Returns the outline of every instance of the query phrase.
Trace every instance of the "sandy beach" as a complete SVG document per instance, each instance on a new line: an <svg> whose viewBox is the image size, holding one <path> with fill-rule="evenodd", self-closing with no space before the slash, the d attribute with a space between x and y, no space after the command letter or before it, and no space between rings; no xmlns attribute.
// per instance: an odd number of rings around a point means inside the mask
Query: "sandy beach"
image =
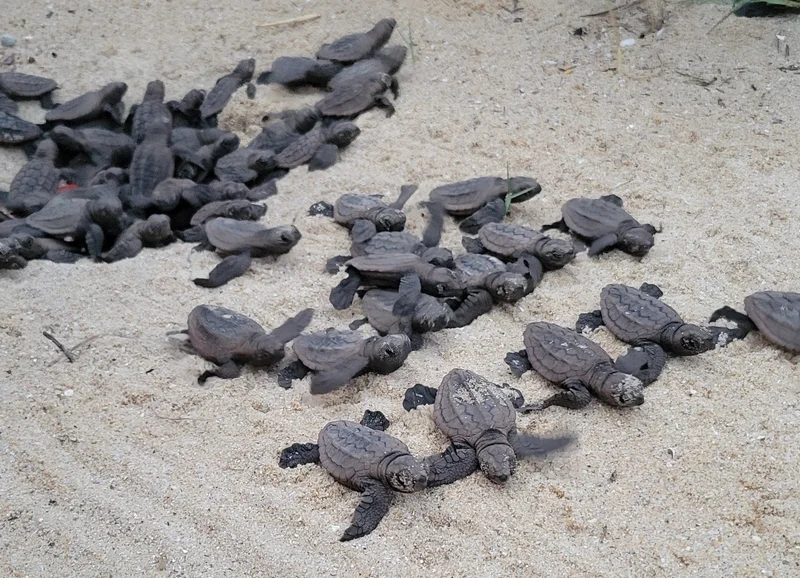
<svg viewBox="0 0 800 578"><path fill-rule="evenodd" d="M374 533L357 541L339 543L359 498L316 465L279 469L278 452L293 442L315 441L321 426L334 419L359 420L365 409L382 410L392 423L388 430L421 456L443 450L448 441L433 425L430 406L406 413L401 404L405 389L419 382L436 388L450 369L461 366L520 389L528 400L542 399L556 389L535 373L515 379L502 360L506 352L521 349L524 325L540 319L572 327L579 313L598 308L600 291L607 283L655 283L687 322L701 323L725 303L741 310L744 296L763 289L800 291L798 78L785 68L798 62L800 31L797 18L748 19L732 17L707 33L729 8L667 1L662 25L653 25L651 1L618 13L619 30L605 16L580 17L607 9L606 1L523 1L513 15L498 2L419 0L285 3L268 1L11 2L0 29L18 38L15 48L0 48L0 62L13 55L17 71L56 78L58 103L117 79L128 83L127 105L140 101L147 81L162 78L170 100L195 87L209 88L242 58L255 57L259 73L280 55L313 55L319 45L390 16L399 21L391 43L412 37L415 51L398 74L400 93L393 118L374 110L358 118L361 135L330 171L310 172L302 166L280 181L262 223L297 225L304 237L288 255L256 263L248 274L216 290L193 285L220 260L180 242L108 266L83 260L73 266L33 260L25 270L0 272L6 307L0 326L0 570L2 576L200 576L519 577L794 576L800 575L800 369L795 358L757 335L697 357L672 359L639 408L619 411L595 401L581 411L556 408L518 418L518 428L531 432L571 431L579 441L572 450L542 462L524 462L504 488L479 473L452 485L398 497ZM404 183L420 185L407 208L409 232L419 234L426 223L418 203L437 185L478 176L513 175L537 177L543 193L513 208L509 221L538 227L561 217L559 207L569 198L615 193L638 220L663 227L650 254L640 260L616 251L591 259L584 252L516 305L499 306L466 328L432 333L399 371L387 376L366 375L330 395L310 396L306 379L287 391L276 386L276 371L245 370L241 378L198 386L195 378L211 364L180 351L164 334L185 327L188 311L202 303L226 306L273 327L307 306L317 310L309 330L346 326L362 315L359 304L337 313L328 302L329 290L342 278L324 273L325 259L348 251L348 231L327 218L307 216L309 205L351 192L396 196ZM260 132L263 114L316 102L320 93L260 85L253 101L239 90L219 120L246 143ZM25 160L21 150L4 147L0 152L0 188L6 189ZM616 357L626 348L603 327L590 337ZM81 344L71 364L41 333L48 330L69 347ZM448 217L442 244L461 252L461 232ZM255 25L315 13L319 20L263 29ZM26 102L20 115L41 122L45 111Z"/></svg>

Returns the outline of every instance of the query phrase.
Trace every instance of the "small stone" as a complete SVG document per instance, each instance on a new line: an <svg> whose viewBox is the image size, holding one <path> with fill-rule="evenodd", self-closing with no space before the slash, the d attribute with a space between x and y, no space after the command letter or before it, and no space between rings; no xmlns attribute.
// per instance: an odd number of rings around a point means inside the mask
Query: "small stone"
<svg viewBox="0 0 800 578"><path fill-rule="evenodd" d="M66 397L72 397L74 394L74 390L70 389L68 389L63 391L63 395Z"/></svg>
<svg viewBox="0 0 800 578"><path fill-rule="evenodd" d="M751 538L753 542L757 543L761 541L761 537L757 535L753 535Z"/></svg>
<svg viewBox="0 0 800 578"><path fill-rule="evenodd" d="M630 39L625 39L620 42L620 46L623 47L629 47L634 45L636 41L632 38L628 38Z"/></svg>
<svg viewBox="0 0 800 578"><path fill-rule="evenodd" d="M16 45L17 41L16 37L9 34L3 34L0 38L0 43L4 47L12 47Z"/></svg>

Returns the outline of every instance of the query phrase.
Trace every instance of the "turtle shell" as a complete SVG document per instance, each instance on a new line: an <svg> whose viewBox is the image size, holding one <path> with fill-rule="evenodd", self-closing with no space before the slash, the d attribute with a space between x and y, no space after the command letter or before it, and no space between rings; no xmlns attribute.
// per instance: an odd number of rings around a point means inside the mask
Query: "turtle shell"
<svg viewBox="0 0 800 578"><path fill-rule="evenodd" d="M388 42L396 25L396 20L392 18L381 19L371 30L364 33L349 34L340 38L329 44L323 45L316 54L317 59L336 61L345 63L360 60L370 55Z"/></svg>
<svg viewBox="0 0 800 578"><path fill-rule="evenodd" d="M325 136L322 127L319 123L315 128L295 139L275 157L278 167L288 169L295 168L309 161L325 141Z"/></svg>
<svg viewBox="0 0 800 578"><path fill-rule="evenodd" d="M354 256L361 255L381 255L403 253L421 254L426 248L418 238L411 234L401 231L384 231L377 233L365 243L362 244L354 243L351 252Z"/></svg>
<svg viewBox="0 0 800 578"><path fill-rule="evenodd" d="M483 226L480 230L478 236L485 249L492 253L508 258L517 258L525 254L533 253L534 247L538 241L546 237L545 236L525 226L505 223L490 223Z"/></svg>
<svg viewBox="0 0 800 578"><path fill-rule="evenodd" d="M200 114L202 118L207 118L221 112L227 104L234 93L243 85L247 83L251 80L255 70L255 59L251 58L240 61L232 73L218 79L217 83L205 96L205 98L199 108Z"/></svg>
<svg viewBox="0 0 800 578"><path fill-rule="evenodd" d="M85 198L66 197L59 195L50 200L41 210L26 217L26 223L50 235L62 237L76 234L82 222L89 199Z"/></svg>
<svg viewBox="0 0 800 578"><path fill-rule="evenodd" d="M604 323L613 334L623 341L632 342L639 340L648 340L660 343L660 335L663 329L670 323L683 323L682 319L678 313L662 301L632 287L619 284L611 284L604 287L601 293L601 311Z"/></svg>
<svg viewBox="0 0 800 578"><path fill-rule="evenodd" d="M315 372L336 367L342 359L362 353L365 335L356 331L330 329L326 331L303 334L296 338L292 343L292 347L299 360L307 367Z"/></svg>
<svg viewBox="0 0 800 578"><path fill-rule="evenodd" d="M231 359L235 360L249 351L252 340L254 336L265 334L265 330L255 321L244 315L223 307L208 305L201 305L194 308L188 316L188 331L191 343L195 350L204 358L217 363L223 363Z"/></svg>
<svg viewBox="0 0 800 578"><path fill-rule="evenodd" d="M611 362L610 356L598 345L575 331L547 322L535 322L528 325L525 329L523 337L529 361L534 370L548 380L555 383L561 383L568 379L574 378L581 379L588 375L598 364Z"/></svg>
<svg viewBox="0 0 800 578"><path fill-rule="evenodd" d="M399 296L399 292L379 289L372 289L364 294L361 300L361 305L370 325L378 332L383 335L390 333L404 333L406 328L402 326L403 320L392 312L393 307Z"/></svg>
<svg viewBox="0 0 800 578"><path fill-rule="evenodd" d="M526 194L515 198L512 202L520 202L528 199L540 192L541 188L535 179L527 177L514 177L510 179L498 177L479 177L435 187L429 194L430 200L441 204L449 214L457 216L469 216L493 199L505 197L510 192L520 192L526 189L532 189Z"/></svg>
<svg viewBox="0 0 800 578"><path fill-rule="evenodd" d="M205 226L205 232L210 243L215 247L226 252L236 252L246 249L261 249L268 252L285 252L291 249L300 239L300 232L293 226L268 228L258 222L252 221L243 221L222 217L217 217L207 222Z"/></svg>
<svg viewBox="0 0 800 578"><path fill-rule="evenodd" d="M464 441L474 446L480 436L492 428L506 435L515 430L516 411L509 395L498 386L472 371L461 369L453 369L444 377L436 395L434 404L433 417L436 426L453 441Z"/></svg>
<svg viewBox="0 0 800 578"><path fill-rule="evenodd" d="M506 266L502 261L490 255L466 253L458 256L455 260L455 269L466 280L475 280L484 278L488 274L496 272L506 272Z"/></svg>
<svg viewBox="0 0 800 578"><path fill-rule="evenodd" d="M349 117L359 114L374 104L375 97L384 92L388 89L392 81L390 75L380 74L345 86L333 91L314 105L317 110L324 116L337 117Z"/></svg>
<svg viewBox="0 0 800 578"><path fill-rule="evenodd" d="M249 166L250 155L252 155L253 151L245 148L241 148L219 158L214 167L214 171L217 177L222 180L245 183L251 182L257 178L259 173Z"/></svg>
<svg viewBox="0 0 800 578"><path fill-rule="evenodd" d="M18 110L18 104L4 93L0 91L0 112L6 113L10 115L16 114Z"/></svg>
<svg viewBox="0 0 800 578"><path fill-rule="evenodd" d="M13 98L37 98L55 90L58 84L52 79L37 76L14 72L0 73L0 91Z"/></svg>
<svg viewBox="0 0 800 578"><path fill-rule="evenodd" d="M370 211L389 207L381 199L366 195L350 194L346 194L339 197L334 205L334 220L339 223L347 225L351 224L356 220L362 218Z"/></svg>
<svg viewBox="0 0 800 578"><path fill-rule="evenodd" d="M382 73L393 75L402 65L406 57L407 49L405 45L396 45L382 49L371 58L359 61L337 73L328 83L328 88L333 91L353 83L357 83L363 79Z"/></svg>
<svg viewBox="0 0 800 578"><path fill-rule="evenodd" d="M612 203L599 199L576 198L568 201L562 207L562 215L565 223L571 231L587 239L594 240L606 234L617 232L621 224L630 223L637 227L638 222L622 208Z"/></svg>
<svg viewBox="0 0 800 578"><path fill-rule="evenodd" d="M745 298L744 303L746 312L761 332L772 342L793 352L800 352L800 293L771 291L766 291L755 293Z"/></svg>
<svg viewBox="0 0 800 578"><path fill-rule="evenodd" d="M38 138L42 135L42 131L39 126L24 120L8 112L0 111L0 143L7 144L16 144L34 140Z"/></svg>
<svg viewBox="0 0 800 578"><path fill-rule="evenodd" d="M50 122L63 121L75 121L81 119L87 120L100 115L103 111L105 105L114 105L120 102L127 89L127 85L122 82L115 82L106 85L98 90L89 92L75 98L49 111L45 116L45 120Z"/></svg>
<svg viewBox="0 0 800 578"><path fill-rule="evenodd" d="M338 482L351 487L359 487L365 478L380 479L379 466L384 459L391 454L409 454L409 449L405 444L396 438L379 430L375 430L351 421L341 420L328 423L318 434L318 443L321 466Z"/></svg>

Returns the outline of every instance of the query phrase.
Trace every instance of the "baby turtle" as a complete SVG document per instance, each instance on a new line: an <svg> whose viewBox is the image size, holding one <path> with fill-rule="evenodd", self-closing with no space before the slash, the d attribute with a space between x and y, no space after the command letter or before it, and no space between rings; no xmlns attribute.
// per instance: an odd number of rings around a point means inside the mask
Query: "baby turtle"
<svg viewBox="0 0 800 578"><path fill-rule="evenodd" d="M319 460L322 467L338 482L351 489L361 492L361 500L354 513L350 525L341 536L340 541L348 541L368 534L373 531L388 512L392 499L392 492L412 493L427 487L427 470L423 462L411 455L407 446L396 438L386 433L349 421L342 420L328 423L321 431L318 437Z"/></svg>
<svg viewBox="0 0 800 578"><path fill-rule="evenodd" d="M210 273L207 279L199 278L193 280L195 284L202 287L213 288L221 286L233 279L242 275L250 268L253 258L284 254L289 252L301 239L301 234L297 228L292 225L268 228L257 222L218 217L210 220L205 225L206 244L227 255Z"/></svg>
<svg viewBox="0 0 800 578"><path fill-rule="evenodd" d="M408 274L414 274L420 279L422 290L431 295L439 297L457 296L462 294L465 287L456 272L444 267L438 267L413 254L391 254L387 255L374 255L353 258L344 263L347 276L331 291L330 301L336 310L346 309L351 305L356 292L360 286L375 286L396 289L401 279Z"/></svg>
<svg viewBox="0 0 800 578"><path fill-rule="evenodd" d="M45 237L36 237L26 234L16 235L12 238L19 243L19 255L27 260L42 259L61 264L67 263L71 264L76 262L83 257L76 246L56 239L52 239Z"/></svg>
<svg viewBox="0 0 800 578"><path fill-rule="evenodd" d="M199 89L192 89L179 101L174 100L166 103L167 108L169 109L172 115L173 127L179 127L200 128L201 123L200 116L200 107L205 99L206 95L206 91Z"/></svg>
<svg viewBox="0 0 800 578"><path fill-rule="evenodd" d="M169 147L170 130L168 126L162 125L158 126L150 126L151 130L146 134L144 139L135 149L129 169L129 176L131 188L131 196L135 199L149 200L154 190L159 183L173 176L175 165L173 155Z"/></svg>
<svg viewBox="0 0 800 578"><path fill-rule="evenodd" d="M562 220L542 228L542 230L557 228L565 232L569 231L580 238L591 243L588 249L588 255L592 257L615 247L633 256L644 257L654 244L654 236L658 231L650 224L641 224L622 208L622 201L617 195L607 195L598 199L578 198L567 201L562 208Z"/></svg>
<svg viewBox="0 0 800 578"><path fill-rule="evenodd" d="M271 69L260 74L256 80L257 84L279 84L291 89L307 86L323 88L344 68L342 63L305 57L287 57L283 56L276 59L272 64Z"/></svg>
<svg viewBox="0 0 800 578"><path fill-rule="evenodd" d="M382 73L394 76L404 62L407 52L406 45L396 45L381 49L370 58L359 61L345 68L332 77L327 84L328 90L336 90Z"/></svg>
<svg viewBox="0 0 800 578"><path fill-rule="evenodd" d="M168 244L175 240L171 230L169 217L162 214L152 214L145 220L139 220L135 222L119 235L111 249L101 255L101 259L106 262L113 262L134 257L139 254L144 247L156 247Z"/></svg>
<svg viewBox="0 0 800 578"><path fill-rule="evenodd" d="M449 372L443 379L435 398L433 416L435 424L451 441L455 449L461 452L461 460L452 462L446 470L439 474L444 477L443 483L451 483L469 475L479 467L491 482L504 484L516 470L517 460L531 456L542 457L571 443L572 437L544 438L525 433L518 433L516 427L516 410L508 388L502 388L472 371L457 368Z"/></svg>
<svg viewBox="0 0 800 578"><path fill-rule="evenodd" d="M494 199L502 199L508 196L515 203L528 200L541 192L541 187L535 179L528 177L513 177L509 178L493 177L479 177L436 187L430 192L429 197L431 202L440 204L446 212L457 217L465 217L473 214Z"/></svg>
<svg viewBox="0 0 800 578"><path fill-rule="evenodd" d="M447 328L457 328L464 327L470 324L479 317L491 311L494 304L494 300L491 294L484 289L472 287L467 289L463 297L456 299L448 299L448 305L452 311Z"/></svg>
<svg viewBox="0 0 800 578"><path fill-rule="evenodd" d="M322 45L316 54L317 59L327 60L344 63L351 63L368 57L385 45L390 38L396 25L396 20L392 18L387 18L379 21L368 32L347 35L340 38L331 43Z"/></svg>
<svg viewBox="0 0 800 578"><path fill-rule="evenodd" d="M345 85L333 91L314 105L321 115L328 117L355 118L362 113L375 107L385 110L387 118L394 114L395 108L385 95L386 90L391 90L396 99L398 92L398 86L396 78L387 74L380 73L369 77L364 77L353 83Z"/></svg>
<svg viewBox="0 0 800 578"><path fill-rule="evenodd" d="M417 185L404 185L397 200L388 204L376 196L353 194L345 194L338 198L333 207L333 217L336 222L350 229L360 220L368 221L374 225L376 232L387 231L401 231L405 228L406 216L402 210L407 201L417 189ZM359 242L365 242L365 237L353 240Z"/></svg>
<svg viewBox="0 0 800 578"><path fill-rule="evenodd" d="M285 345L300 335L310 323L314 313L313 309L305 309L289 319L268 334L258 322L242 314L223 307L208 305L201 305L194 308L188 316L188 342L186 349L218 365L215 369L203 372L198 378L198 383L203 384L210 377L218 377L222 379L232 379L240 376L242 367L248 364L258 368L264 368L274 365L285 357Z"/></svg>
<svg viewBox="0 0 800 578"><path fill-rule="evenodd" d="M121 101L128 88L127 84L123 82L112 82L95 91L89 92L67 102L56 106L45 115L45 120L49 122L79 123L94 119L106 114L112 118L116 123L121 125L123 121L122 115L125 107Z"/></svg>
<svg viewBox="0 0 800 578"><path fill-rule="evenodd" d="M272 151L242 148L233 151L219 158L214 165L214 172L218 179L234 182L247 183L254 182L260 177L275 169L278 165L275 155Z"/></svg>
<svg viewBox="0 0 800 578"><path fill-rule="evenodd" d="M0 112L6 113L10 115L15 115L18 111L18 104L4 93L0 91Z"/></svg>
<svg viewBox="0 0 800 578"><path fill-rule="evenodd" d="M14 72L0 73L0 92L15 100L19 100L38 99L43 109L50 109L53 105L51 93L58 88L56 81L52 79L43 77Z"/></svg>
<svg viewBox="0 0 800 578"><path fill-rule="evenodd" d="M468 254L456 256L454 268L461 276L465 286L481 288L489 292L495 300L513 303L531 293L542 279L543 271L538 260L534 258L529 261L539 266L539 274L535 277L527 267L518 268L512 265L506 265L497 258L487 255Z"/></svg>
<svg viewBox="0 0 800 578"><path fill-rule="evenodd" d="M353 378L368 371L386 375L393 372L401 367L411 351L411 343L409 337L403 334L394 334L381 337L368 337L358 331L338 330L332 328L325 331L301 335L292 343L292 348L298 360L288 365L280 372L278 382L280 387L289 388L293 379L302 379L311 371L310 393L315 394L324 394L343 386Z"/></svg>
<svg viewBox="0 0 800 578"><path fill-rule="evenodd" d="M505 260L516 259L524 255L536 256L547 271L561 268L573 260L575 256L574 248L571 242L565 240L551 238L522 225L516 225L505 223L489 223L480 229L477 241L468 239L463 243L468 251L479 253L484 251Z"/></svg>
<svg viewBox="0 0 800 578"><path fill-rule="evenodd" d="M172 125L172 113L164 102L165 94L165 87L162 81L155 80L148 83L145 92L142 103L137 106L134 113L131 131L131 135L137 144L141 143L144 139L147 133L151 131L151 125L168 126L171 131Z"/></svg>
<svg viewBox="0 0 800 578"><path fill-rule="evenodd" d="M6 111L0 111L0 144L20 144L38 139L42 134L41 128L37 125L24 120Z"/></svg>
<svg viewBox="0 0 800 578"><path fill-rule="evenodd" d="M255 59L250 58L240 61L232 73L218 79L215 85L208 93L199 109L201 119L205 120L218 114L222 111L236 91L242 86L250 82L255 70Z"/></svg>
<svg viewBox="0 0 800 578"><path fill-rule="evenodd" d="M39 210L55 197L62 175L62 171L54 166L55 160L59 152L58 147L51 139L44 139L38 144L34 157L23 166L15 176L11 183L6 207L11 211L20 215L28 215Z"/></svg>
<svg viewBox="0 0 800 578"><path fill-rule="evenodd" d="M125 167L129 165L135 148L134 140L124 133L111 131L102 128L90 127L82 129L73 129L63 125L58 125L51 130L48 135L58 146L60 151L64 151L79 155L85 155L98 169L104 169L112 166Z"/></svg>
<svg viewBox="0 0 800 578"><path fill-rule="evenodd" d="M252 203L244 199L234 199L236 200L216 201L206 204L192 216L190 224L193 226L201 225L214 218L221 217L239 220L257 221L266 214L267 206Z"/></svg>
<svg viewBox="0 0 800 578"><path fill-rule="evenodd" d="M525 350L507 354L505 361L518 377L531 368L546 379L561 386L564 390L540 402L521 407L519 411L524 413L543 409L553 405L573 409L584 408L594 395L607 404L618 407L640 406L644 401L642 382L635 377L618 371L613 365L610 357L600 346L577 332L548 322L535 322L528 325L524 332Z"/></svg>
<svg viewBox="0 0 800 578"><path fill-rule="evenodd" d="M760 291L747 296L744 301L746 316L727 306L717 310L711 315L711 322L722 318L736 322L745 333L748 329L756 328L771 342L793 353L800 353L800 293L775 291Z"/></svg>
<svg viewBox="0 0 800 578"><path fill-rule="evenodd" d="M326 144L331 144L339 148L345 148L355 140L361 132L358 126L349 121L339 121L325 127L320 123L316 127L292 141L289 145L276 155L277 166L281 168L288 169L295 168L310 161L315 158L320 148ZM322 169L330 165L326 162Z"/></svg>
<svg viewBox="0 0 800 578"><path fill-rule="evenodd" d="M0 270L18 270L27 267L27 259L20 255L21 246L17 238L12 237L8 238L0 239Z"/></svg>

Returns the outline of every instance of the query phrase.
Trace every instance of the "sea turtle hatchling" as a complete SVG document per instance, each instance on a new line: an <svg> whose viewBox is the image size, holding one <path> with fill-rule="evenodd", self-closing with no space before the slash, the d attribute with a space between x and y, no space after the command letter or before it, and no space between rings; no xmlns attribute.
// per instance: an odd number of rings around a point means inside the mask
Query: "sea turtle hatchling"
<svg viewBox="0 0 800 578"><path fill-rule="evenodd" d="M293 379L302 379L311 371L310 392L314 394L324 394L343 386L354 377L368 371L386 375L393 372L401 367L411 351L411 343L409 337L403 334L393 334L381 337L375 336L370 337L360 332L349 330L338 330L331 328L321 332L303 334L293 341L292 348L298 360L289 364L279 373L278 384L285 388L290 387Z"/></svg>
<svg viewBox="0 0 800 578"><path fill-rule="evenodd" d="M531 255L537 258L546 270L555 270L563 267L574 259L575 253L573 244L566 240L549 237L523 225L503 223L490 223L485 225L479 230L477 239L465 238L461 242L469 252L478 253L487 252L501 259L508 260L516 259L524 255Z"/></svg>
<svg viewBox="0 0 800 578"><path fill-rule="evenodd" d="M490 293L496 301L513 303L531 293L542 279L544 272L540 262L535 258L528 259L521 267L516 263L507 265L498 259L489 255L467 254L456 256L454 263L454 269L460 274L465 286L484 289Z"/></svg>
<svg viewBox="0 0 800 578"><path fill-rule="evenodd" d="M47 134L58 146L60 151L67 152L77 155L85 155L99 169L104 169L112 166L125 167L129 165L135 148L135 144L132 138L124 133L111 131L102 128L90 127L82 129L75 129L62 125L58 125Z"/></svg>
<svg viewBox="0 0 800 578"><path fill-rule="evenodd" d="M382 49L369 58L361 60L343 69L333 76L327 84L328 90L335 90L381 73L393 75L400 69L406 57L407 49L405 45L394 45Z"/></svg>
<svg viewBox="0 0 800 578"><path fill-rule="evenodd" d="M200 128L201 123L200 118L200 108L206 96L206 91L199 89L190 89L183 97L180 101L176 100L169 101L165 104L172 114L173 127L178 128L184 127L193 128Z"/></svg>
<svg viewBox="0 0 800 578"><path fill-rule="evenodd" d="M593 395L609 405L619 407L629 407L641 405L644 401L642 382L634 376L620 372L614 366L610 357L599 345L575 331L547 322L533 322L524 329L525 350L507 354L505 361L518 377L531 368L549 381L561 386L564 390L538 403L533 403L519 409L523 413L543 409L553 405L573 409L581 409L590 402Z"/></svg>
<svg viewBox="0 0 800 578"><path fill-rule="evenodd" d="M206 222L204 227L205 237L202 248L213 248L227 256L210 272L208 278L199 278L192 280L197 286L212 288L221 286L233 279L242 275L250 268L253 258L257 258L288 253L301 239L301 234L295 226L289 225L269 228L256 221L243 221L222 217L217 217Z"/></svg>
<svg viewBox="0 0 800 578"><path fill-rule="evenodd" d="M0 91L9 97L16 100L39 99L43 109L47 109L52 108L52 97L51 93L59 87L54 79L14 72L0 73Z"/></svg>
<svg viewBox="0 0 800 578"><path fill-rule="evenodd" d="M749 329L757 328L767 340L793 353L800 353L800 293L781 291L760 291L747 296L744 300L744 305L747 316L742 314L727 306L716 310L711 317L711 322L720 319L727 319L737 324L744 334Z"/></svg>
<svg viewBox="0 0 800 578"><path fill-rule="evenodd" d="M38 139L42 134L42 129L37 125L24 120L6 111L0 111L0 144L21 144Z"/></svg>
<svg viewBox="0 0 800 578"><path fill-rule="evenodd" d="M513 177L509 178L493 177L479 177L435 187L429 194L430 202L440 204L446 212L457 217L466 217L472 215L491 201L497 199L502 199L508 196L512 202L516 203L528 200L541 192L541 186L535 179L528 177Z"/></svg>
<svg viewBox="0 0 800 578"><path fill-rule="evenodd" d="M267 333L261 325L254 320L242 314L223 307L208 305L199 305L192 310L188 317L188 329L178 332L188 334L188 341L184 345L184 349L216 364L216 368L203 372L198 378L198 383L203 384L210 377L218 377L222 379L231 379L240 376L243 365L251 365L258 368L265 368L273 365L285 358L285 345L301 334L312 320L314 310L309 308L286 320L282 325Z"/></svg>
<svg viewBox="0 0 800 578"><path fill-rule="evenodd" d="M176 239L171 230L169 216L161 214L152 214L145 220L137 220L119 235L111 249L101 254L101 259L106 262L115 262L123 259L132 258L139 254L144 247L159 247L170 243Z"/></svg>
<svg viewBox="0 0 800 578"><path fill-rule="evenodd" d="M242 86L250 82L255 70L255 59L249 58L240 61L237 65L233 72L218 79L215 85L206 95L199 109L201 119L205 120L215 116L221 112L227 104L235 92Z"/></svg>
<svg viewBox="0 0 800 578"><path fill-rule="evenodd" d="M123 82L112 82L95 91L91 91L53 108L45 116L45 120L52 123L79 123L94 119L105 114L109 115L116 123L121 125L123 121L122 115L124 111L124 105L121 101L127 90L128 86Z"/></svg>
<svg viewBox="0 0 800 578"><path fill-rule="evenodd" d="M442 483L451 483L469 475L479 467L491 482L501 484L506 483L516 469L518 459L535 456L542 457L551 452L565 447L573 441L571 436L547 438L517 432L516 425L517 411L509 394L509 388L502 388L472 371L456 368L445 375L436 394L433 412L433 418L436 425L451 441L460 459L451 461L446 469L438 473Z"/></svg>
<svg viewBox="0 0 800 578"><path fill-rule="evenodd" d="M55 161L59 151L58 147L52 139L44 139L38 143L34 157L21 168L11 182L8 199L6 206L10 211L24 216L38 211L54 198L62 177L62 171L54 166Z"/></svg>
<svg viewBox="0 0 800 578"><path fill-rule="evenodd" d="M309 162L316 157L321 148L327 144L335 146L337 151L350 145L360 135L360 129L355 123L348 121L338 121L325 126L320 123L309 131L301 135L294 140L275 157L277 166L284 169L292 169ZM332 163L327 160L317 168L328 168Z"/></svg>
<svg viewBox="0 0 800 578"><path fill-rule="evenodd" d="M282 56L273 61L270 69L260 74L256 80L257 84L278 84L293 89L308 86L323 88L344 68L342 63L328 60L304 57L292 57Z"/></svg>
<svg viewBox="0 0 800 578"><path fill-rule="evenodd" d="M370 56L386 44L390 38L396 25L396 20L392 18L386 18L379 21L367 32L346 35L330 43L322 45L315 55L319 59L347 63L351 63Z"/></svg>
<svg viewBox="0 0 800 578"><path fill-rule="evenodd" d="M129 176L132 199L137 199L144 203L149 203L152 194L157 185L164 180L172 177L175 169L174 157L169 147L170 127L165 125L155 125L150 127L143 140L135 149L129 169Z"/></svg>
<svg viewBox="0 0 800 578"><path fill-rule="evenodd" d="M388 74L380 73L373 76L363 77L352 83L344 85L332 91L313 106L325 117L342 118L354 118L366 111L376 107L385 110L388 118L396 112L394 106L385 95L386 90L390 90L396 99L398 92L398 84L396 78Z"/></svg>
<svg viewBox="0 0 800 578"><path fill-rule="evenodd" d="M253 203L244 199L233 199L235 200L215 201L207 204L200 208L192 217L190 223L193 226L199 226L214 218L221 217L239 220L257 221L267 213L267 206Z"/></svg>
<svg viewBox="0 0 800 578"><path fill-rule="evenodd" d="M333 206L332 217L338 223L350 229L360 220L365 220L370 222L374 225L376 232L389 231L403 231L406 221L406 216L402 209L409 199L417 189L417 185L404 185L398 197L394 202L387 204L378 196L355 194L345 194L339 197ZM366 238L357 238L354 242L364 242Z"/></svg>
<svg viewBox="0 0 800 578"><path fill-rule="evenodd" d="M658 231L650 224L641 224L622 208L622 201L617 195L607 195L597 199L577 198L567 201L562 207L562 219L554 224L543 226L542 231L555 228L572 233L578 237L591 243L588 249L588 255L592 257L615 247L629 254L639 257L645 256L654 244L654 236Z"/></svg>
<svg viewBox="0 0 800 578"><path fill-rule="evenodd" d="M136 106L133 116L131 131L131 135L137 144L141 143L144 139L146 135L150 131L153 124L169 126L170 131L172 127L172 113L164 102L165 94L165 88L164 83L160 80L155 80L148 83L145 92L142 103Z"/></svg>
<svg viewBox="0 0 800 578"><path fill-rule="evenodd" d="M247 183L254 182L261 176L266 174L275 169L278 165L275 155L272 151L243 148L238 148L217 159L214 168L214 172L218 179L234 182Z"/></svg>

